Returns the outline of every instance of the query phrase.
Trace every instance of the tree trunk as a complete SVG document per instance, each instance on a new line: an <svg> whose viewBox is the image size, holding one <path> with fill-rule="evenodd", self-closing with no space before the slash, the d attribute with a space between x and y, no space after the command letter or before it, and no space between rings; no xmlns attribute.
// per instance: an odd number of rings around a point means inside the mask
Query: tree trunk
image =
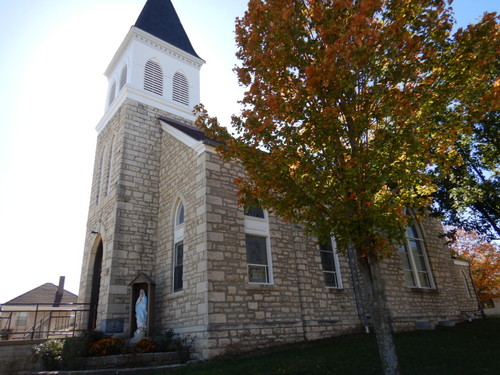
<svg viewBox="0 0 500 375"><path fill-rule="evenodd" d="M400 374L397 355L390 324L388 311L386 303L385 287L385 283L381 275L380 266L376 260L365 257L360 257L358 253L357 258L367 299L365 303L370 314L377 341L378 347L383 369L385 375L396 375Z"/></svg>

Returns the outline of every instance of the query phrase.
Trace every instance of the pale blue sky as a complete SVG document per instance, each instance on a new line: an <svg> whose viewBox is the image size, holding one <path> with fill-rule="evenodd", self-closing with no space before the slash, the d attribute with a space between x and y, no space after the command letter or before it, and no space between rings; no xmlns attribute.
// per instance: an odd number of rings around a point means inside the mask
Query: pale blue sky
<svg viewBox="0 0 500 375"><path fill-rule="evenodd" d="M0 276L0 304L47 282L57 283L60 275L66 276L66 289L78 294L78 289L96 140L95 127L103 113L107 84L103 73L113 55L143 7L145 0L22 0L10 1L2 0L0 4L0 154L0 250L2 269ZM223 123L228 123L230 114L239 110L236 101L242 95L231 68L235 65L234 18L243 15L247 0L172 0L196 51L207 63L201 70L202 86L201 99L211 113L218 116ZM475 21L485 11L500 11L499 0L458 0L454 2L457 22L461 25Z"/></svg>

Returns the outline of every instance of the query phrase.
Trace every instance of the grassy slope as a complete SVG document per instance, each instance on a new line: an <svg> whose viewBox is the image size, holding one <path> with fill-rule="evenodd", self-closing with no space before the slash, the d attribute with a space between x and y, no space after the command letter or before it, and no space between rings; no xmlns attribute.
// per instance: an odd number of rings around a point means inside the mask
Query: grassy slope
<svg viewBox="0 0 500 375"><path fill-rule="evenodd" d="M356 335L287 346L239 357L215 359L207 363L191 365L168 372L169 375L198 375L253 374L260 375L283 374L291 375L310 374L332 374L339 375L382 374L375 340L372 335ZM489 319L462 323L454 327L440 327L432 331L418 331L396 334L395 338L402 374L447 375L500 374L500 318L487 318Z"/></svg>

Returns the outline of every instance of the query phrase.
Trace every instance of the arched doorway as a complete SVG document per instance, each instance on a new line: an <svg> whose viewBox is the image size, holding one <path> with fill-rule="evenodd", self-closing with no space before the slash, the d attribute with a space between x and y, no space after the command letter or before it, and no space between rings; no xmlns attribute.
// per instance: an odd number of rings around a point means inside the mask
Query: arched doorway
<svg viewBox="0 0 500 375"><path fill-rule="evenodd" d="M93 269L91 290L90 307L89 317L87 329L91 330L95 330L97 326L97 312L99 301L99 293L101 280L101 276L103 253L103 246L102 239L100 239L97 248L95 255Z"/></svg>

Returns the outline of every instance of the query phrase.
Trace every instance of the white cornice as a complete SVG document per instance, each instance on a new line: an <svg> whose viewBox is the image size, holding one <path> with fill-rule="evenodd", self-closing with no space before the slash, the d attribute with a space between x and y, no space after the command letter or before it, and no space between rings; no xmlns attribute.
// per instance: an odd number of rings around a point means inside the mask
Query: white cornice
<svg viewBox="0 0 500 375"><path fill-rule="evenodd" d="M202 142L194 139L183 132L171 126L166 122L160 119L161 125L163 130L167 133L173 136L180 141L186 145L194 150L198 148L199 146L203 144Z"/></svg>
<svg viewBox="0 0 500 375"><path fill-rule="evenodd" d="M120 92L118 96L108 108L99 122L96 127L96 131L99 133L103 130L114 115L126 99L128 98L136 101L159 109L166 112L194 121L195 117L192 112L192 109L184 106L178 105L172 102L164 100L163 98L134 88L127 84L126 84Z"/></svg>
<svg viewBox="0 0 500 375"><path fill-rule="evenodd" d="M195 67L200 70L205 61L186 52L181 49L170 44L142 30L132 26L112 59L104 73L107 78L110 75L121 58L129 44L135 39L142 43L149 45L155 48Z"/></svg>
<svg viewBox="0 0 500 375"><path fill-rule="evenodd" d="M206 144L202 141L198 141L186 134L180 130L170 125L166 122L160 119L161 125L164 131L195 151L197 155L201 155L205 152L216 153L215 148L211 146Z"/></svg>

